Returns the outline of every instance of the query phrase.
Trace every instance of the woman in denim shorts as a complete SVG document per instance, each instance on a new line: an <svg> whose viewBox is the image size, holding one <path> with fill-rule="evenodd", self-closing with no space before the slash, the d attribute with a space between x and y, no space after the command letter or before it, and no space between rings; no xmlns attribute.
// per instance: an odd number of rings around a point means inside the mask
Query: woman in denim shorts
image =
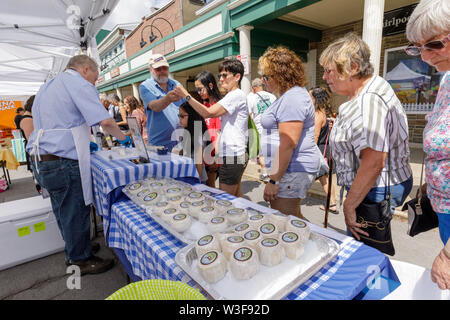
<svg viewBox="0 0 450 320"><path fill-rule="evenodd" d="M270 179L264 190L264 200L270 202L271 207L284 213L303 218L300 207L301 199L306 198L307 191L313 182L319 166L320 157L319 150L314 140L315 118L315 109L309 93L304 87L306 83L306 76L304 66L300 58L293 51L281 46L276 48L269 48L259 60L259 68L267 89L274 94L277 98L263 114L261 118L261 123L263 127L262 144L264 156L267 160L267 164L270 169Z"/></svg>

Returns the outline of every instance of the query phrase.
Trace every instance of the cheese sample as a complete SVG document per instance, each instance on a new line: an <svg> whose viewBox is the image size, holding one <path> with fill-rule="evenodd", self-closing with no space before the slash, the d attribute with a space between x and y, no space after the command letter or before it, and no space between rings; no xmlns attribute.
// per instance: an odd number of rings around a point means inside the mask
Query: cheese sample
<svg viewBox="0 0 450 320"><path fill-rule="evenodd" d="M226 211L226 216L230 224L238 224L243 222L247 220L248 216L247 212L245 209L239 208L234 208Z"/></svg>
<svg viewBox="0 0 450 320"><path fill-rule="evenodd" d="M297 218L292 218L294 219L289 219L286 223L286 225L285 230L294 232L298 235L300 240L303 244L307 242L309 238L310 234L310 229L308 225L303 221Z"/></svg>
<svg viewBox="0 0 450 320"><path fill-rule="evenodd" d="M137 183L132 183L126 186L125 189L127 191L133 194L136 194L141 191L144 187L143 183L139 182L135 182Z"/></svg>
<svg viewBox="0 0 450 320"><path fill-rule="evenodd" d="M158 216L161 216L164 210L169 208L170 207L168 202L166 201L160 201L156 203L155 204L151 209L154 214Z"/></svg>
<svg viewBox="0 0 450 320"><path fill-rule="evenodd" d="M258 256L257 252L253 249L249 247L241 247L234 251L229 261L230 265L230 270L233 276L238 280L247 280L252 278L259 270L259 263Z"/></svg>
<svg viewBox="0 0 450 320"><path fill-rule="evenodd" d="M219 239L216 236L212 235L208 235L201 237L195 244L195 248L197 255L197 257L200 257L209 251L213 251L222 252L221 247Z"/></svg>
<svg viewBox="0 0 450 320"><path fill-rule="evenodd" d="M279 238L280 242L284 249L287 257L290 259L296 260L297 259L303 254L304 250L302 242L300 240L299 236L294 232L288 231L288 232L281 233Z"/></svg>
<svg viewBox="0 0 450 320"><path fill-rule="evenodd" d="M269 222L269 221L265 214L254 214L256 215L251 215L248 219L247 223L249 224L252 229L257 230L264 224Z"/></svg>
<svg viewBox="0 0 450 320"><path fill-rule="evenodd" d="M164 194L165 192L166 197L182 196L183 192L182 188L178 186L175 185L164 189Z"/></svg>
<svg viewBox="0 0 450 320"><path fill-rule="evenodd" d="M251 230L250 227L251 226L247 223L245 222L238 225L234 228L234 232L242 236L246 233Z"/></svg>
<svg viewBox="0 0 450 320"><path fill-rule="evenodd" d="M173 208L169 208L164 210L161 216L162 220L169 224L173 216L178 213L177 209Z"/></svg>
<svg viewBox="0 0 450 320"><path fill-rule="evenodd" d="M244 234L244 238L248 246L255 248L256 248L257 244L262 238L259 231L255 230L250 230Z"/></svg>
<svg viewBox="0 0 450 320"><path fill-rule="evenodd" d="M166 201L170 203L170 205L174 208L178 208L181 203L182 201L183 203L183 197L180 195L173 196L167 197L167 194L166 196Z"/></svg>
<svg viewBox="0 0 450 320"><path fill-rule="evenodd" d="M259 229L260 233L262 238L277 238L278 236L278 231L273 223L264 223Z"/></svg>
<svg viewBox="0 0 450 320"><path fill-rule="evenodd" d="M139 203L140 203L145 207L151 207L159 201L158 194L155 192L152 192L144 194L144 196L140 198L138 198Z"/></svg>
<svg viewBox="0 0 450 320"><path fill-rule="evenodd" d="M288 221L289 217L286 215L278 211L276 212L270 213L268 218L270 223L274 224L279 232L284 232L286 223Z"/></svg>
<svg viewBox="0 0 450 320"><path fill-rule="evenodd" d="M224 255L227 260L230 260L232 254L239 248L245 245L245 241L243 237L238 235L228 235L221 243L222 251Z"/></svg>
<svg viewBox="0 0 450 320"><path fill-rule="evenodd" d="M214 217L208 222L207 227L208 231L212 233L217 233L222 232L226 230L228 226L228 222L226 218L224 217Z"/></svg>
<svg viewBox="0 0 450 320"><path fill-rule="evenodd" d="M202 256L199 260L197 266L198 266L198 270L203 279L209 283L215 283L220 280L224 277L227 271L227 263L224 257L220 252L214 251L209 251Z"/></svg>
<svg viewBox="0 0 450 320"><path fill-rule="evenodd" d="M259 260L261 264L271 267L281 263L285 256L285 252L284 247L280 244L278 240L273 238L266 238L260 241L259 240L257 247L257 251L259 256Z"/></svg>
<svg viewBox="0 0 450 320"><path fill-rule="evenodd" d="M230 201L224 200L216 200L215 203L214 207L216 208L218 214L221 215L225 215L227 210L232 209L232 204Z"/></svg>
<svg viewBox="0 0 450 320"><path fill-rule="evenodd" d="M201 201L205 199L205 196L200 192L191 192L186 196L185 200L189 202L192 202Z"/></svg>
<svg viewBox="0 0 450 320"><path fill-rule="evenodd" d="M198 218L201 212L201 209L206 206L205 202L203 201L197 201L191 203L190 211L190 215L195 218Z"/></svg>
<svg viewBox="0 0 450 320"><path fill-rule="evenodd" d="M153 181L148 184L148 187L154 191L159 191L163 188L164 184L158 181Z"/></svg>
<svg viewBox="0 0 450 320"><path fill-rule="evenodd" d="M179 212L185 214L189 214L190 210L190 203L186 201L182 201L184 202L181 202L177 208Z"/></svg>
<svg viewBox="0 0 450 320"><path fill-rule="evenodd" d="M199 221L206 224L207 223L214 217L216 216L216 212L214 208L215 207L202 207L198 216Z"/></svg>
<svg viewBox="0 0 450 320"><path fill-rule="evenodd" d="M178 232L183 232L189 229L191 225L192 221L190 216L186 214L182 213L178 213L178 214L173 215L170 221L171 223L172 228Z"/></svg>

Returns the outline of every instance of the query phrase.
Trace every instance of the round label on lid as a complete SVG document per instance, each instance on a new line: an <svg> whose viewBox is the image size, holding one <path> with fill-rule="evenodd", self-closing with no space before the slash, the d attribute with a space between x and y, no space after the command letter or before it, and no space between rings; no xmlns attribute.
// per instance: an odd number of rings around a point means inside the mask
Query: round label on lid
<svg viewBox="0 0 450 320"><path fill-rule="evenodd" d="M145 189L137 193L137 197L143 197L146 193L150 193L151 191L149 189Z"/></svg>
<svg viewBox="0 0 450 320"><path fill-rule="evenodd" d="M227 214L233 215L237 215L242 214L245 212L244 209L238 208L234 208L236 209L231 209L227 211Z"/></svg>
<svg viewBox="0 0 450 320"><path fill-rule="evenodd" d="M278 245L278 240L272 238L268 238L263 240L262 239L261 243L263 246L268 247L274 247Z"/></svg>
<svg viewBox="0 0 450 320"><path fill-rule="evenodd" d="M169 208L164 210L164 214L173 214L177 212L178 211L174 208Z"/></svg>
<svg viewBox="0 0 450 320"><path fill-rule="evenodd" d="M152 187L156 187L156 188L164 186L163 185L163 184L159 182L153 182L149 185Z"/></svg>
<svg viewBox="0 0 450 320"><path fill-rule="evenodd" d="M175 187L171 188L170 188L166 190L166 193L170 193L168 194L180 192L182 191L181 188Z"/></svg>
<svg viewBox="0 0 450 320"><path fill-rule="evenodd" d="M197 202L192 202L191 205L195 207L199 207L204 205L205 204L204 201L195 201Z"/></svg>
<svg viewBox="0 0 450 320"><path fill-rule="evenodd" d="M232 205L233 204L229 201L225 200L217 200L216 203L217 204L220 206L228 207Z"/></svg>
<svg viewBox="0 0 450 320"><path fill-rule="evenodd" d="M215 209L212 207L205 207L201 209L201 211L206 213L211 212Z"/></svg>
<svg viewBox="0 0 450 320"><path fill-rule="evenodd" d="M182 197L180 196L172 196L174 197L170 197L169 200L172 201L178 201L182 199Z"/></svg>
<svg viewBox="0 0 450 320"><path fill-rule="evenodd" d="M211 251L206 253L202 256L200 261L202 265L208 265L212 263L216 260L218 256L217 252L213 251Z"/></svg>
<svg viewBox="0 0 450 320"><path fill-rule="evenodd" d="M225 221L226 220L222 217L215 217L211 219L211 223L216 224L224 223Z"/></svg>
<svg viewBox="0 0 450 320"><path fill-rule="evenodd" d="M274 212L272 212L273 215L282 217L286 217L286 215L278 211Z"/></svg>
<svg viewBox="0 0 450 320"><path fill-rule="evenodd" d="M155 206L160 207L164 207L168 205L168 202L162 201L155 204L157 205Z"/></svg>
<svg viewBox="0 0 450 320"><path fill-rule="evenodd" d="M158 194L154 192L152 193L151 193L146 196L145 196L143 200L147 202L152 201L155 199L156 199L157 195Z"/></svg>
<svg viewBox="0 0 450 320"><path fill-rule="evenodd" d="M244 238L240 236L231 236L227 238L227 242L228 241L232 243L240 243L244 241Z"/></svg>
<svg viewBox="0 0 450 320"><path fill-rule="evenodd" d="M257 239L260 235L260 233L259 232L255 230L250 230L252 231L249 231L244 235L245 239L249 240L253 240Z"/></svg>
<svg viewBox="0 0 450 320"><path fill-rule="evenodd" d="M199 246L203 246L208 244L212 242L213 238L213 236L211 235L207 235L202 237L197 241L199 242L197 242Z"/></svg>
<svg viewBox="0 0 450 320"><path fill-rule="evenodd" d="M243 247L236 250L233 255L234 259L235 259L242 262L249 260L252 256L252 254L253 254L251 249L246 247Z"/></svg>
<svg viewBox="0 0 450 320"><path fill-rule="evenodd" d="M129 187L129 190L136 190L142 187L142 184L138 183L133 183L135 184L131 184Z"/></svg>
<svg viewBox="0 0 450 320"><path fill-rule="evenodd" d="M264 234L269 234L274 232L275 231L275 227L274 225L270 223L265 223L267 224L263 224L260 228L260 231Z"/></svg>
<svg viewBox="0 0 450 320"><path fill-rule="evenodd" d="M306 226L306 225L303 221L299 220L291 220L291 224L296 227L301 228L305 228Z"/></svg>
<svg viewBox="0 0 450 320"><path fill-rule="evenodd" d="M255 221L262 220L264 217L265 216L261 214L257 214L252 216L249 218L249 219L253 221Z"/></svg>
<svg viewBox="0 0 450 320"><path fill-rule="evenodd" d="M289 243L294 242L298 240L298 235L295 233L291 232L287 232L282 235L282 240L285 242Z"/></svg>
<svg viewBox="0 0 450 320"><path fill-rule="evenodd" d="M189 193L188 197L192 199L199 199L204 196L202 195L204 194L197 192L192 192L190 193Z"/></svg>
<svg viewBox="0 0 450 320"><path fill-rule="evenodd" d="M189 208L189 203L185 201L184 201L180 203L180 207L185 208L183 209Z"/></svg>
<svg viewBox="0 0 450 320"><path fill-rule="evenodd" d="M184 220L188 217L187 216L186 214L177 214L173 216L173 218L175 221L179 221Z"/></svg>
<svg viewBox="0 0 450 320"><path fill-rule="evenodd" d="M235 231L240 232L245 230L249 228L249 224L245 223L238 225L235 229Z"/></svg>

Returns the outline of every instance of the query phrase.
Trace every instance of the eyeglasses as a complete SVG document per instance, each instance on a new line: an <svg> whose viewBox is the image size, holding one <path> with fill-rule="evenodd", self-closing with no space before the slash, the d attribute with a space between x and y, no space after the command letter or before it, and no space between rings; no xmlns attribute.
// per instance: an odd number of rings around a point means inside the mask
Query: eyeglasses
<svg viewBox="0 0 450 320"><path fill-rule="evenodd" d="M432 51L436 50L440 50L443 49L450 40L450 34L443 38L445 39L431 41L427 43L422 46L416 46L412 45L412 44L405 48L405 51L408 55L413 56L418 56L421 54L421 50L423 49Z"/></svg>
<svg viewBox="0 0 450 320"><path fill-rule="evenodd" d="M204 87L200 88L196 88L196 92L198 93L202 93L200 92L204 91L202 90L206 88Z"/></svg>
<svg viewBox="0 0 450 320"><path fill-rule="evenodd" d="M177 116L181 119L185 119L183 118L190 116L187 114L182 114L184 115L180 114Z"/></svg>
<svg viewBox="0 0 450 320"><path fill-rule="evenodd" d="M218 76L219 81L220 79L225 78L226 79L228 77L229 73L219 73Z"/></svg>

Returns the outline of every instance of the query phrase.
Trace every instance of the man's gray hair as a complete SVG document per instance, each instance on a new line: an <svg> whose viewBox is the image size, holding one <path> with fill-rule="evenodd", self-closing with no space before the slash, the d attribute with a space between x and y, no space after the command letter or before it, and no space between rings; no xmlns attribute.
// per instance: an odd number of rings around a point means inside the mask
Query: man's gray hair
<svg viewBox="0 0 450 320"><path fill-rule="evenodd" d="M442 33L450 31L450 1L446 0L422 0L414 10L409 19L406 29L406 35L409 41L416 43L420 43L436 37Z"/></svg>
<svg viewBox="0 0 450 320"><path fill-rule="evenodd" d="M121 102L120 99L117 94L112 93L108 95L108 101L113 102Z"/></svg>
<svg viewBox="0 0 450 320"><path fill-rule="evenodd" d="M260 78L256 78L252 81L251 85L253 89L254 88L263 87L263 83L261 79Z"/></svg>
<svg viewBox="0 0 450 320"><path fill-rule="evenodd" d="M99 93L99 99L102 100L108 100L107 95L106 93Z"/></svg>
<svg viewBox="0 0 450 320"><path fill-rule="evenodd" d="M98 67L97 63L93 59L86 55L76 55L70 59L66 67L66 69L70 68L75 70L83 67L87 65L91 68L90 69L94 71L98 69Z"/></svg>

